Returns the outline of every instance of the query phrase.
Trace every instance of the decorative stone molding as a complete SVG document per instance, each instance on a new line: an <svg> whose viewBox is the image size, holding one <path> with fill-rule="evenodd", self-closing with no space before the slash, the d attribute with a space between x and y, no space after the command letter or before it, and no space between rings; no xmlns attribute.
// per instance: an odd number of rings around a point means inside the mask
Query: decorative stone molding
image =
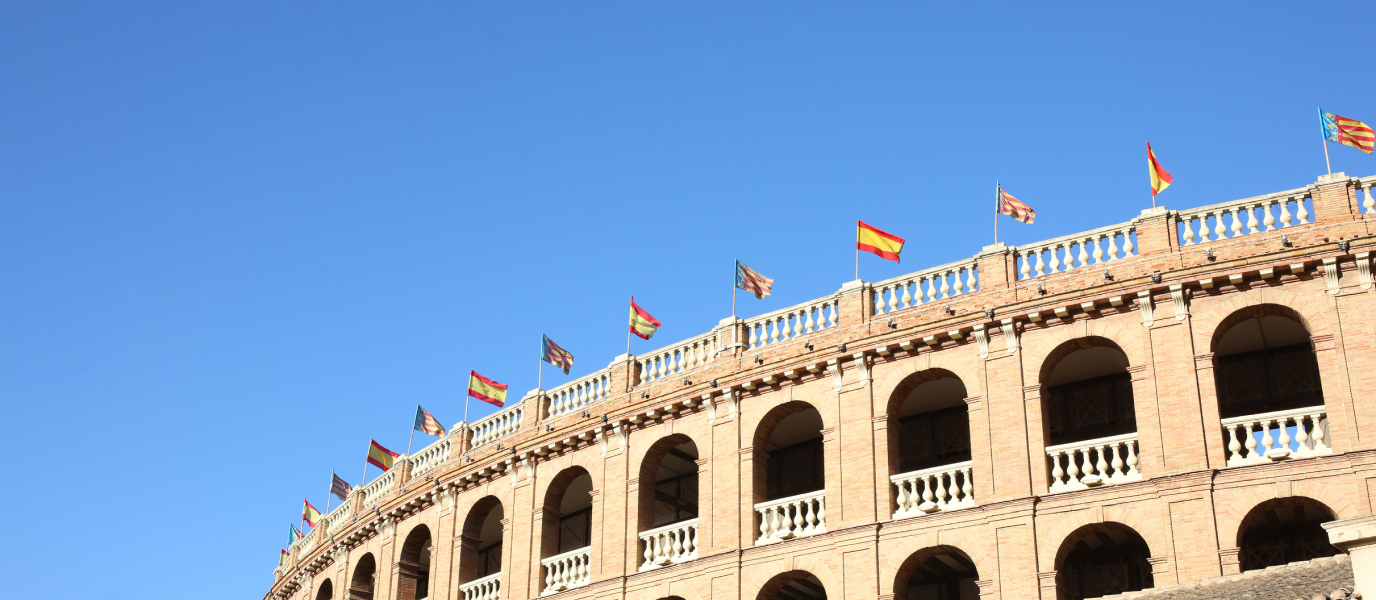
<svg viewBox="0 0 1376 600"><path fill-rule="evenodd" d="M1151 291L1140 291L1137 295L1139 299L1139 309L1141 313L1144 327L1151 327L1154 322L1154 311L1153 300Z"/></svg>
<svg viewBox="0 0 1376 600"><path fill-rule="evenodd" d="M1189 316L1188 311L1187 295L1188 291L1183 286L1183 284L1174 284L1169 287L1171 295L1175 319L1178 321L1183 321Z"/></svg>
<svg viewBox="0 0 1376 600"><path fill-rule="evenodd" d="M1019 340L1016 322L1012 319L1002 319L1001 326L1005 343L1005 348L1008 354L1016 353L1019 347Z"/></svg>
<svg viewBox="0 0 1376 600"><path fill-rule="evenodd" d="M1373 285L1373 280L1371 267L1370 252L1363 252L1356 255L1356 262L1358 269L1360 285L1362 289L1371 289Z"/></svg>
<svg viewBox="0 0 1376 600"><path fill-rule="evenodd" d="M839 394L844 382L844 376L839 359L831 359L827 361L827 368L832 378L833 390Z"/></svg>
<svg viewBox="0 0 1376 600"><path fill-rule="evenodd" d="M1322 266L1328 294L1337 295L1340 289L1340 269L1336 258L1331 257L1322 259Z"/></svg>
<svg viewBox="0 0 1376 600"><path fill-rule="evenodd" d="M978 324L973 327L973 334L977 341L979 349L979 354L980 358L987 358L989 354L989 340L983 324Z"/></svg>
<svg viewBox="0 0 1376 600"><path fill-rule="evenodd" d="M869 384L871 380L871 370L872 364L870 356L863 352L852 354L852 357L861 371L861 378L859 387L863 387Z"/></svg>

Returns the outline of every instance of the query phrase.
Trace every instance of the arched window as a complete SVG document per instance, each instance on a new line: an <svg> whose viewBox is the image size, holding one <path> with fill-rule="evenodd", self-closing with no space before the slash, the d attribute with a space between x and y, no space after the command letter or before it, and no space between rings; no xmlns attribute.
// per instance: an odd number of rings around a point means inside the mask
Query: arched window
<svg viewBox="0 0 1376 600"><path fill-rule="evenodd" d="M774 576L763 586L758 596L758 600L823 600L827 599L827 593L820 580L815 576L805 571L791 571Z"/></svg>
<svg viewBox="0 0 1376 600"><path fill-rule="evenodd" d="M1043 386L1043 430L1050 471L1050 492L1070 491L1101 485L1140 480L1134 399L1127 355L1113 342L1100 336L1070 340L1056 348L1041 367L1040 380Z"/></svg>
<svg viewBox="0 0 1376 600"><path fill-rule="evenodd" d="M952 373L937 368L909 375L893 392L889 404L889 458L893 497L895 505L894 519L973 505L973 486L970 480L971 466L969 418L965 399L968 395L964 383Z"/></svg>
<svg viewBox="0 0 1376 600"><path fill-rule="evenodd" d="M504 512L500 501L495 496L488 496L476 502L464 520L459 561L459 586L462 597L495 598L500 590L500 580L502 553Z"/></svg>
<svg viewBox="0 0 1376 600"><path fill-rule="evenodd" d="M1291 497L1267 501L1252 509L1244 519L1239 532L1240 557L1242 570L1246 571L1336 555L1339 551L1329 543L1328 535L1321 525L1335 519L1333 512L1321 503L1306 497Z"/></svg>
<svg viewBox="0 0 1376 600"><path fill-rule="evenodd" d="M349 596L351 600L373 600L374 581L376 574L376 562L371 552L360 557L354 568L349 587Z"/></svg>
<svg viewBox="0 0 1376 600"><path fill-rule="evenodd" d="M1262 305L1239 310L1223 321L1214 335L1215 384L1229 466L1331 452L1331 442L1327 434L1327 418L1317 360L1310 341L1310 332L1299 322L1297 313L1285 306Z"/></svg>
<svg viewBox="0 0 1376 600"><path fill-rule="evenodd" d="M641 465L639 476L639 527L642 556L641 570L687 561L697 557L698 517L698 453L696 445L686 436L679 434L661 439L651 447Z"/></svg>
<svg viewBox="0 0 1376 600"><path fill-rule="evenodd" d="M330 579L325 579L320 585L315 596L315 600L332 600L333 594L332 583Z"/></svg>
<svg viewBox="0 0 1376 600"><path fill-rule="evenodd" d="M1129 527L1116 523L1089 524L1076 530L1064 541L1058 554L1057 567L1058 572L1057 587L1059 600L1080 600L1151 588L1154 584L1150 561L1151 551L1141 536Z"/></svg>
<svg viewBox="0 0 1376 600"><path fill-rule="evenodd" d="M543 507L542 534L542 564L545 574L546 594L587 585L591 573L592 501L593 482L588 472L580 467L573 467L560 472L547 490Z"/></svg>
<svg viewBox="0 0 1376 600"><path fill-rule="evenodd" d="M823 422L820 413L808 403L794 401L775 407L762 420L753 439L754 461L754 496L759 535L757 545L825 531L825 473L822 432Z"/></svg>
<svg viewBox="0 0 1376 600"><path fill-rule="evenodd" d="M938 547L922 550L910 556L897 573L895 588L896 597L901 600L978 600L980 592L977 583L979 573L970 558L959 550L951 547Z"/></svg>
<svg viewBox="0 0 1376 600"><path fill-rule="evenodd" d="M398 577L397 596L398 600L422 600L428 598L432 551L432 541L428 527L420 524L408 534L401 548L398 566Z"/></svg>

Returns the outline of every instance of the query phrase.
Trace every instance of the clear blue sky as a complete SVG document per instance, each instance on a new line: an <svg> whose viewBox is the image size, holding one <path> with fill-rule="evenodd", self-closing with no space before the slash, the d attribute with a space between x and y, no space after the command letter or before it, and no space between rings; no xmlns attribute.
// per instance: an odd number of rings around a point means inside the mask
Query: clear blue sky
<svg viewBox="0 0 1376 600"><path fill-rule="evenodd" d="M962 8L894 3L839 7L797 3L416 3L5 2L0 10L0 441L10 466L0 508L6 518L0 562L8 598L243 598L261 597L304 495L323 508L331 468L357 484L368 438L404 451L414 405L421 403L448 425L461 420L464 381L470 367L511 385L515 395L535 387L538 341L544 332L577 355L574 377L602 367L623 350L629 294L666 324L644 351L695 335L729 315L731 264L737 257L778 282L770 299L741 298L744 317L828 294L852 277L853 222L859 217L909 239L902 266L862 256L861 278L878 280L972 255L991 241L994 180L1038 210L1036 225L1001 223L1006 242L1031 242L1130 219L1150 204L1143 144L1149 138L1176 181L1161 203L1185 208L1307 185L1325 171L1315 107L1376 124L1372 3L1109 5ZM1333 167L1353 175L1376 175L1376 160L1351 148L1332 146ZM546 368L546 387L569 379Z"/></svg>

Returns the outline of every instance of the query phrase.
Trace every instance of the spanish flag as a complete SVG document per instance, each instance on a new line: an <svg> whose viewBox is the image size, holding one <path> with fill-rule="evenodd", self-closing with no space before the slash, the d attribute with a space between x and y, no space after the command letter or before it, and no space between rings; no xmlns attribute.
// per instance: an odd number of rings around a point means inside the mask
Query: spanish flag
<svg viewBox="0 0 1376 600"><path fill-rule="evenodd" d="M861 221L857 221L858 226L857 237L857 249L872 253L883 258L897 262L901 262L899 256L905 240L899 237L878 229Z"/></svg>
<svg viewBox="0 0 1376 600"><path fill-rule="evenodd" d="M504 400L509 386L481 376L474 371L470 371L471 375L468 392L469 396L499 407L504 406Z"/></svg>
<svg viewBox="0 0 1376 600"><path fill-rule="evenodd" d="M1376 149L1376 135L1371 127L1362 122L1342 117L1319 109L1321 120L1326 141L1335 142L1356 148L1368 154L1373 154L1373 150Z"/></svg>
<svg viewBox="0 0 1376 600"><path fill-rule="evenodd" d="M288 558L289 554L286 550L281 550L279 560L279 567L287 563Z"/></svg>
<svg viewBox="0 0 1376 600"><path fill-rule="evenodd" d="M309 501L303 498L303 504L304 502L302 518L305 522L312 527L315 527L315 522L320 519L321 513L309 503Z"/></svg>
<svg viewBox="0 0 1376 600"><path fill-rule="evenodd" d="M1149 161L1149 174L1153 197L1168 187L1173 181L1172 177L1159 163L1154 155L1149 142L1147 142L1148 155Z"/></svg>
<svg viewBox="0 0 1376 600"><path fill-rule="evenodd" d="M367 462L382 469L385 472L391 468L399 454L391 451L383 447L374 440L370 440L370 445L368 453Z"/></svg>
<svg viewBox="0 0 1376 600"><path fill-rule="evenodd" d="M632 295L630 307L629 332L648 341L662 324L647 312L635 304L633 296Z"/></svg>

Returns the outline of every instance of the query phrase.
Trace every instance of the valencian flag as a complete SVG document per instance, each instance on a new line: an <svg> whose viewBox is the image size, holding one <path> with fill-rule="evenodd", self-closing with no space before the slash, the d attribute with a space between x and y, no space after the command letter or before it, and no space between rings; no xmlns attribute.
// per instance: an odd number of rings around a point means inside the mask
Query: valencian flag
<svg viewBox="0 0 1376 600"><path fill-rule="evenodd" d="M735 274L735 287L750 292L758 299L770 295L773 280L762 275L737 260Z"/></svg>
<svg viewBox="0 0 1376 600"><path fill-rule="evenodd" d="M1371 127L1362 122L1342 117L1319 109L1325 140L1331 142L1335 142L1356 148L1371 155L1376 147L1376 135Z"/></svg>
<svg viewBox="0 0 1376 600"><path fill-rule="evenodd" d="M384 472L390 469L399 454L391 451L382 446L373 440L370 440L367 462L382 469Z"/></svg>
<svg viewBox="0 0 1376 600"><path fill-rule="evenodd" d="M1018 221L1028 224L1033 224L1035 217L1035 212L1031 207L1024 203L1013 197L1000 187L998 189L998 200L997 213L1009 216Z"/></svg>
<svg viewBox="0 0 1376 600"><path fill-rule="evenodd" d="M509 386L484 377L476 373L476 371L471 371L468 395L473 398L483 401L498 407L504 406L504 400Z"/></svg>
<svg viewBox="0 0 1376 600"><path fill-rule="evenodd" d="M332 475L331 493L342 501L347 500L347 496L351 491L352 487L334 473Z"/></svg>
<svg viewBox="0 0 1376 600"><path fill-rule="evenodd" d="M303 504L304 502L302 518L305 522L312 527L315 527L315 522L319 520L321 516L321 513L309 503L309 501L303 498Z"/></svg>
<svg viewBox="0 0 1376 600"><path fill-rule="evenodd" d="M648 341L662 324L661 322L656 319L643 309L636 305L632 295L630 307L629 332Z"/></svg>
<svg viewBox="0 0 1376 600"><path fill-rule="evenodd" d="M1147 142L1149 165L1149 174L1153 197L1168 187L1173 181L1172 177L1158 162L1150 146L1150 142Z"/></svg>
<svg viewBox="0 0 1376 600"><path fill-rule="evenodd" d="M857 221L858 226L857 233L857 249L872 253L885 259L901 263L899 256L905 240L899 237L878 229L861 221Z"/></svg>
<svg viewBox="0 0 1376 600"><path fill-rule="evenodd" d="M444 436L446 432L437 419L418 405L413 429L430 435L439 436Z"/></svg>
<svg viewBox="0 0 1376 600"><path fill-rule="evenodd" d="M304 537L302 533L297 528L295 524L291 524L290 526L288 547L297 540L301 539Z"/></svg>
<svg viewBox="0 0 1376 600"><path fill-rule="evenodd" d="M541 360L562 369L565 375L568 375L573 364L574 359L573 355L555 343L546 336L542 334L542 353Z"/></svg>

